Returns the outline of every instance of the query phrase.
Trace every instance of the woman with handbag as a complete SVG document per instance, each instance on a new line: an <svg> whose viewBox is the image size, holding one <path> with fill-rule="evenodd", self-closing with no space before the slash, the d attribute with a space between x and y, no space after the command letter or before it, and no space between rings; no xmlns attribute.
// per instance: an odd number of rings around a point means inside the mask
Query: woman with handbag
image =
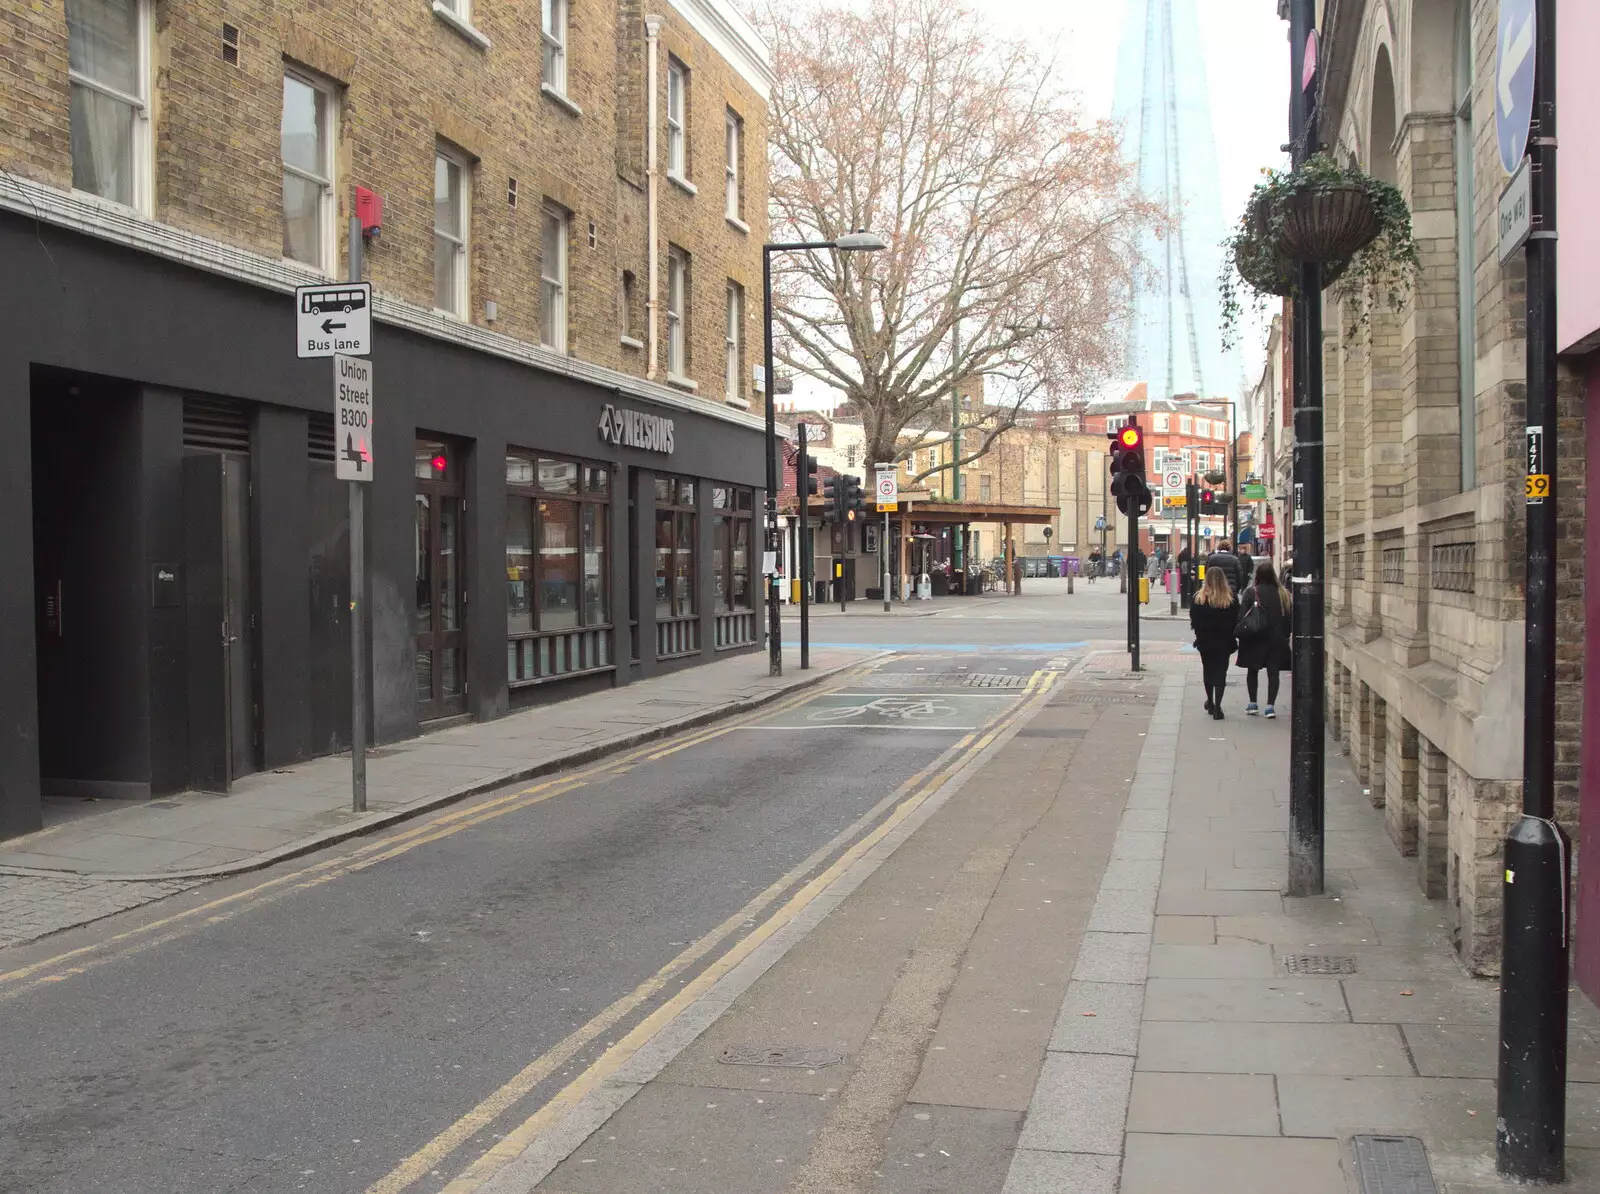
<svg viewBox="0 0 1600 1194"><path fill-rule="evenodd" d="M1238 666L1246 670L1248 702L1245 708L1246 716L1256 716L1259 672L1265 668L1267 674L1267 698L1264 716L1269 719L1276 718L1275 703L1279 691L1280 673L1289 669L1291 664L1291 599L1280 583L1270 561L1264 560L1257 565L1253 583L1243 594L1238 629Z"/></svg>
<svg viewBox="0 0 1600 1194"><path fill-rule="evenodd" d="M1239 604L1230 589L1224 568L1207 566L1203 583L1190 608L1190 619L1195 638L1195 645L1201 656L1206 694L1206 712L1219 721L1223 718L1221 706L1229 662L1234 650Z"/></svg>

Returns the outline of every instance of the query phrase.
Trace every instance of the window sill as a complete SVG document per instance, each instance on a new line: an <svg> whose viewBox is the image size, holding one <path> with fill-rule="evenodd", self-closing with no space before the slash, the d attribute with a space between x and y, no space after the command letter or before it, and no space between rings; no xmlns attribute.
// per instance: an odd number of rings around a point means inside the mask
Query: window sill
<svg viewBox="0 0 1600 1194"><path fill-rule="evenodd" d="M692 197L697 194L697 187L685 177L669 169L667 176L670 181Z"/></svg>
<svg viewBox="0 0 1600 1194"><path fill-rule="evenodd" d="M547 83L541 83L541 92L547 97L565 109L573 116L582 116L582 108L564 93L556 89Z"/></svg>
<svg viewBox="0 0 1600 1194"><path fill-rule="evenodd" d="M725 398L725 404L743 410L748 410L751 405L750 401L746 398L730 395Z"/></svg>
<svg viewBox="0 0 1600 1194"><path fill-rule="evenodd" d="M749 225L736 215L728 214L725 217L727 223L745 235L749 235L751 230Z"/></svg>
<svg viewBox="0 0 1600 1194"><path fill-rule="evenodd" d="M469 22L439 0L433 0L432 11L436 17L473 45L482 50L488 50L491 46L491 40Z"/></svg>
<svg viewBox="0 0 1600 1194"><path fill-rule="evenodd" d="M665 376L668 385L691 392L698 392L698 383L684 376L669 372Z"/></svg>
<svg viewBox="0 0 1600 1194"><path fill-rule="evenodd" d="M642 341L627 335L621 335L618 340L622 346L631 349L643 351L645 345Z"/></svg>

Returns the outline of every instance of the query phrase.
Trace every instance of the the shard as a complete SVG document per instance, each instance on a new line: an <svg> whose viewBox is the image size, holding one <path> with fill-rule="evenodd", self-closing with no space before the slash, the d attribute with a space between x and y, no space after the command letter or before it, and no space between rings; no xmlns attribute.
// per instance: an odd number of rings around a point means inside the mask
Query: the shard
<svg viewBox="0 0 1600 1194"><path fill-rule="evenodd" d="M1151 270L1136 290L1129 339L1129 377L1146 382L1152 399L1193 392L1204 397L1238 397L1242 374L1238 354L1223 349L1220 338L1220 304L1217 289L1226 226L1223 219L1210 105L1195 0L1124 0L1125 15L1116 82L1114 116L1123 125L1125 152L1137 165L1140 191L1170 212L1171 226L1166 237L1147 236L1144 248Z"/></svg>

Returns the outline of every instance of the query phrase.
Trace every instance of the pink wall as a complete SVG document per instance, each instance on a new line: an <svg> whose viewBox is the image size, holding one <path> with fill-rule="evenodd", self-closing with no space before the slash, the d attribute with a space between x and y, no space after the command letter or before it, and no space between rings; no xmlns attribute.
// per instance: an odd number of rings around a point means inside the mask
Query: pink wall
<svg viewBox="0 0 1600 1194"><path fill-rule="evenodd" d="M1600 1004L1600 632L1600 585L1585 585L1585 612L1586 632L1584 678L1584 720L1580 758L1579 865L1578 890L1576 899L1575 964L1579 984L1592 1000ZM1587 500L1585 535L1585 555L1587 560L1600 560L1600 359L1591 358L1588 379L1586 419Z"/></svg>
<svg viewBox="0 0 1600 1194"><path fill-rule="evenodd" d="M1600 4L1594 0L1559 0L1557 21L1558 121L1558 209L1559 227L1557 349L1565 352L1600 330L1600 221L1594 218L1600 202L1600 73L1595 70L1594 51L1600 44Z"/></svg>

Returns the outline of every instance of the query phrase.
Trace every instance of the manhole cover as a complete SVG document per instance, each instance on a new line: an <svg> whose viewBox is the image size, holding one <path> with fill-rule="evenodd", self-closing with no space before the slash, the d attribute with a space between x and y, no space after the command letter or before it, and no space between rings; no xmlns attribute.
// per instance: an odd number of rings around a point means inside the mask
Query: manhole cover
<svg viewBox="0 0 1600 1194"><path fill-rule="evenodd" d="M862 687L901 690L911 690L953 687L996 689L1019 689L1027 682L1027 675L960 673L882 673L864 678Z"/></svg>
<svg viewBox="0 0 1600 1194"><path fill-rule="evenodd" d="M724 1049L718 1059L720 1063L732 1065L750 1065L817 1069L835 1064L843 1060L843 1054L829 1049L816 1047L764 1047L745 1045L733 1045Z"/></svg>
<svg viewBox="0 0 1600 1194"><path fill-rule="evenodd" d="M1283 959L1288 974L1311 975L1348 975L1357 973L1357 963L1355 957L1335 955L1305 954L1288 954Z"/></svg>
<svg viewBox="0 0 1600 1194"><path fill-rule="evenodd" d="M1437 1189L1423 1143L1415 1137L1359 1135L1352 1138L1359 1180L1364 1194L1437 1194Z"/></svg>
<svg viewBox="0 0 1600 1194"><path fill-rule="evenodd" d="M965 677L965 686L971 688L990 688L1013 689L1022 688L1027 678L1020 674L972 674Z"/></svg>

